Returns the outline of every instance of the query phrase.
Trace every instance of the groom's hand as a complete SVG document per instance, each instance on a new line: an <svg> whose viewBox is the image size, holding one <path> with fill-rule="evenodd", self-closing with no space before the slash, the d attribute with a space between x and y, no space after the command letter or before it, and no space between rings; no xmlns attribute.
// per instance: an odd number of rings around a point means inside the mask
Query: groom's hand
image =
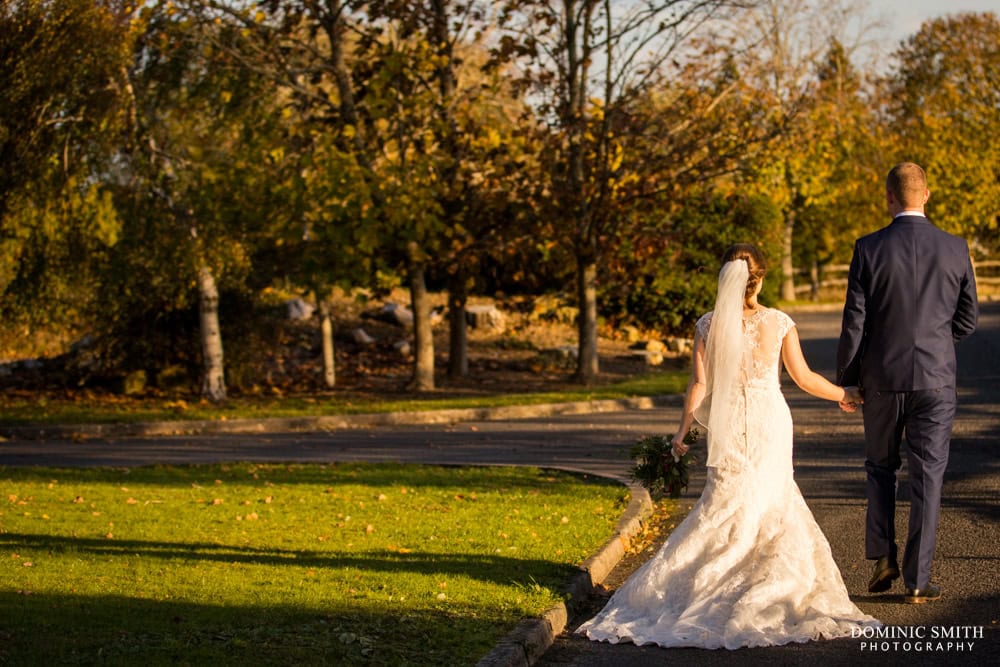
<svg viewBox="0 0 1000 667"><path fill-rule="evenodd" d="M858 387L854 386L845 387L845 396L839 403L840 408L845 412L852 413L856 411L858 406L859 405L863 404L863 397Z"/></svg>

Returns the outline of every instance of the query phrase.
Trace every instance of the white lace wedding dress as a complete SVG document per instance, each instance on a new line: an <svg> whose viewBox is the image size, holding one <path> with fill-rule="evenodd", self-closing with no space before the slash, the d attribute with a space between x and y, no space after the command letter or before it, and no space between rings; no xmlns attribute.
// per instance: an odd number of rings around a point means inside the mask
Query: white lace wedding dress
<svg viewBox="0 0 1000 667"><path fill-rule="evenodd" d="M708 468L705 489L694 507L654 557L633 574L597 616L576 630L592 639L617 643L624 640L667 647L735 648L775 645L851 635L852 628L882 625L853 605L827 543L792 477L792 419L779 385L780 353L783 337L795 323L781 311L760 307L744 320L744 343L747 347L737 400L746 421L742 440L723 465ZM711 312L698 320L697 333L704 338L711 324Z"/></svg>

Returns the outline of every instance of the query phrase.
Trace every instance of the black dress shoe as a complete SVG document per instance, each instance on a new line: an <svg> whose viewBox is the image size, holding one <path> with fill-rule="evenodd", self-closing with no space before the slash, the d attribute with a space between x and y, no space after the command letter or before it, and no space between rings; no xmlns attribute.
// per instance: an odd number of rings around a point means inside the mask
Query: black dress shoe
<svg viewBox="0 0 1000 667"><path fill-rule="evenodd" d="M886 556L878 559L873 574L868 585L868 591L872 593L878 593L886 591L890 589L892 585L892 581L896 579L900 576L899 567L894 557Z"/></svg>
<svg viewBox="0 0 1000 667"><path fill-rule="evenodd" d="M904 596L904 602L911 604L921 604L930 601L939 599L941 596L941 591L940 587L929 583L927 587L920 589L907 589Z"/></svg>

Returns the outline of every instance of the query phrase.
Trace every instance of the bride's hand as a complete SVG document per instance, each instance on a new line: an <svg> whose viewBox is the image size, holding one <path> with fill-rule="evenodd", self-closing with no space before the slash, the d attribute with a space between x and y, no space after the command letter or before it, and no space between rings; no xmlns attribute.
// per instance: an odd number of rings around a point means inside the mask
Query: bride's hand
<svg viewBox="0 0 1000 667"><path fill-rule="evenodd" d="M675 456L679 458L688 452L689 446L683 442L683 436L676 434L672 440L672 451Z"/></svg>

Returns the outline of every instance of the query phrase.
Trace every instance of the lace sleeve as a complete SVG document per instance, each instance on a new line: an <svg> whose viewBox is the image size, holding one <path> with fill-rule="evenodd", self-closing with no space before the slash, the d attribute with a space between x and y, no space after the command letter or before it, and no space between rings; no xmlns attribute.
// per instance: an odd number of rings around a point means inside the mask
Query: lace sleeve
<svg viewBox="0 0 1000 667"><path fill-rule="evenodd" d="M705 340L707 337L712 317L712 311L703 315L697 322L695 328L695 338Z"/></svg>
<svg viewBox="0 0 1000 667"><path fill-rule="evenodd" d="M783 340L785 336L796 324L790 316L781 311L775 310L777 317L779 340Z"/></svg>

